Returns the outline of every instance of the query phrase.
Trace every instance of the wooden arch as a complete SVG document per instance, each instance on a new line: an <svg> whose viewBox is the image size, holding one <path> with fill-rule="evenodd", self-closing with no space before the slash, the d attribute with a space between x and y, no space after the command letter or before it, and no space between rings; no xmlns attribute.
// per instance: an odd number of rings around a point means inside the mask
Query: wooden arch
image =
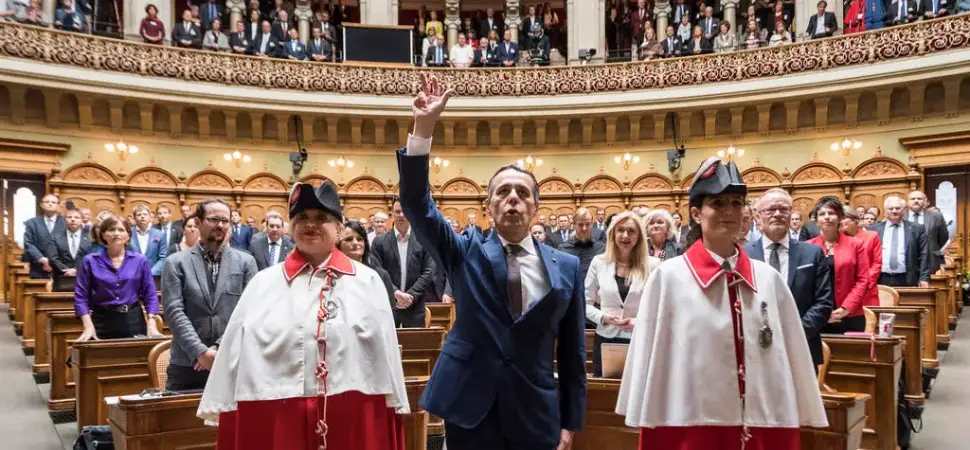
<svg viewBox="0 0 970 450"><path fill-rule="evenodd" d="M323 175L319 173L313 173L299 179L299 182L311 184L316 187L322 185L325 181L329 181L335 184L332 180Z"/></svg>
<svg viewBox="0 0 970 450"><path fill-rule="evenodd" d="M268 172L262 172L251 175L242 184L243 188L249 191L263 191L276 193L281 192L285 193L289 191L289 184L284 180L275 174Z"/></svg>
<svg viewBox="0 0 970 450"><path fill-rule="evenodd" d="M384 194L390 190L385 184L375 177L370 175L362 175L353 179L343 187L343 192L353 194Z"/></svg>
<svg viewBox="0 0 970 450"><path fill-rule="evenodd" d="M130 185L153 187L176 187L180 184L178 179L169 171L153 165L149 165L135 170L127 177L126 182Z"/></svg>
<svg viewBox="0 0 970 450"><path fill-rule="evenodd" d="M235 183L225 174L217 170L208 168L200 171L189 177L186 183L188 187L206 190L231 190L235 187Z"/></svg>
<svg viewBox="0 0 970 450"><path fill-rule="evenodd" d="M574 185L565 178L560 176L552 175L538 182L540 194L566 194L570 195L574 193L575 189Z"/></svg>
<svg viewBox="0 0 970 450"><path fill-rule="evenodd" d="M747 169L741 173L742 181L749 187L773 187L778 186L783 182L784 178L775 171L769 168L761 166L757 166Z"/></svg>
<svg viewBox="0 0 970 450"><path fill-rule="evenodd" d="M843 179L843 174L841 170L830 164L818 161L813 161L799 168L792 174L790 179L792 183L796 185L803 184L814 184L837 183Z"/></svg>
<svg viewBox="0 0 970 450"><path fill-rule="evenodd" d="M878 156L867 160L855 168L849 175L854 179L890 178L905 177L910 173L908 167L896 159L882 156Z"/></svg>
<svg viewBox="0 0 970 450"><path fill-rule="evenodd" d="M440 189L441 194L468 195L472 195L477 196L483 194L484 192L480 185L472 179L465 177L456 177L444 183Z"/></svg>
<svg viewBox="0 0 970 450"><path fill-rule="evenodd" d="M674 187L674 183L667 177L657 172L648 172L635 179L630 185L633 192L664 191L668 191Z"/></svg>
<svg viewBox="0 0 970 450"><path fill-rule="evenodd" d="M593 177L586 181L582 186L581 191L584 193L617 193L623 191L623 183L612 176L604 174L600 174Z"/></svg>
<svg viewBox="0 0 970 450"><path fill-rule="evenodd" d="M117 183L119 179L116 174L106 167L93 161L86 161L73 165L64 172L63 180L67 182L74 182L94 184Z"/></svg>

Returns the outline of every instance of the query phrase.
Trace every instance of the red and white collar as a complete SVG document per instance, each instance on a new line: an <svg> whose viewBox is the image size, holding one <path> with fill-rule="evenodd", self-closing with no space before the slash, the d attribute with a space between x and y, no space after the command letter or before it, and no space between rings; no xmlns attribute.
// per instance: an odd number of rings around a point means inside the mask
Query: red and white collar
<svg viewBox="0 0 970 450"><path fill-rule="evenodd" d="M702 240L698 240L684 254L688 267L697 283L705 290L719 277L726 272L712 256L704 245ZM733 271L735 275L739 277L753 290L757 292L751 261L745 252L739 246L735 245L738 254L737 263Z"/></svg>
<svg viewBox="0 0 970 450"><path fill-rule="evenodd" d="M283 269L285 278L288 283L290 282L306 269L313 269L313 265L305 259L298 250L293 250L286 258L283 265ZM322 265L322 269L329 269L342 274L347 275L354 276L356 272L351 259L339 250L335 248L330 255Z"/></svg>

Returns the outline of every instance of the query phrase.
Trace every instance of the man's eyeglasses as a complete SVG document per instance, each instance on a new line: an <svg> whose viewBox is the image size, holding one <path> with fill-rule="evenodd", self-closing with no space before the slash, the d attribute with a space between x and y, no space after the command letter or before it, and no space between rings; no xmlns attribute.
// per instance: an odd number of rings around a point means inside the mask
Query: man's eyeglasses
<svg viewBox="0 0 970 450"><path fill-rule="evenodd" d="M214 226L219 225L229 226L231 222L229 219L213 217L206 217L204 220L209 224Z"/></svg>
<svg viewBox="0 0 970 450"><path fill-rule="evenodd" d="M773 207L771 208L766 208L759 211L766 216L773 216L778 213L780 213L783 215L790 215L793 209L789 207Z"/></svg>

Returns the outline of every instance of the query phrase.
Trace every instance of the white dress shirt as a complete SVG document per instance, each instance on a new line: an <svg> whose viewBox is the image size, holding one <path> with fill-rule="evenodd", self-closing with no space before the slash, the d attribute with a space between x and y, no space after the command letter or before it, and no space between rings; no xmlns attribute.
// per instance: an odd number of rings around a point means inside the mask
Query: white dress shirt
<svg viewBox="0 0 970 450"><path fill-rule="evenodd" d="M826 30L825 29L825 20L824 14L822 14L817 16L816 22L817 22L815 33L817 35L821 35L825 34Z"/></svg>
<svg viewBox="0 0 970 450"><path fill-rule="evenodd" d="M259 53L265 54L267 50L268 44L270 39L270 35L268 34L263 34L261 37L261 41Z"/></svg>
<svg viewBox="0 0 970 450"><path fill-rule="evenodd" d="M906 236L905 229L902 222L900 222L898 228L894 228L892 223L887 221L881 237L883 265L882 266L882 273L897 274L906 273L906 260L905 256L906 242ZM890 267L892 239L894 229L898 229L898 237L896 253L898 264L894 270Z"/></svg>
<svg viewBox="0 0 970 450"><path fill-rule="evenodd" d="M456 67L469 67L474 59L474 50L471 46L467 44L463 46L456 44L450 49L449 57Z"/></svg>
<svg viewBox="0 0 970 450"><path fill-rule="evenodd" d="M150 228L142 232L141 229L137 227L134 229L140 253L144 255L146 254L150 236Z"/></svg>
<svg viewBox="0 0 970 450"><path fill-rule="evenodd" d="M56 223L57 216L56 215L48 217L45 217L45 224L49 233L52 233Z"/></svg>
<svg viewBox="0 0 970 450"><path fill-rule="evenodd" d="M778 249L779 263L779 273L787 280L789 260L789 239L782 239L780 247ZM764 255L764 261L770 265L769 261L772 250L772 246L775 242L765 236L762 240Z"/></svg>
<svg viewBox="0 0 970 450"><path fill-rule="evenodd" d="M72 258L76 258L78 249L80 244L81 234L81 230L80 228L73 233L69 231L67 232L69 251Z"/></svg>
<svg viewBox="0 0 970 450"><path fill-rule="evenodd" d="M523 301L522 310L523 315L536 303L547 295L551 289L550 283L546 276L543 263L536 249L531 235L514 244L520 245L525 252L516 257L520 267L520 277L522 289L522 297ZM503 247L507 249L510 243L499 234Z"/></svg>
<svg viewBox="0 0 970 450"><path fill-rule="evenodd" d="M279 238L275 241L276 249L275 260L270 261L270 265L274 265L286 258L285 255L282 255L282 247L283 239ZM270 250L275 242L267 237L268 245L267 251L267 255L269 255Z"/></svg>
<svg viewBox="0 0 970 450"><path fill-rule="evenodd" d="M399 288L403 291L405 290L406 282L408 254L408 244L410 236L410 229L403 235L394 227L394 236L396 240L400 264L400 275L399 273L400 281Z"/></svg>
<svg viewBox="0 0 970 450"><path fill-rule="evenodd" d="M915 213L910 210L908 214L907 220L923 225L924 223L924 219L926 215L926 211L925 210L918 212L920 213ZM914 218L915 214L919 214L917 215L919 216Z"/></svg>

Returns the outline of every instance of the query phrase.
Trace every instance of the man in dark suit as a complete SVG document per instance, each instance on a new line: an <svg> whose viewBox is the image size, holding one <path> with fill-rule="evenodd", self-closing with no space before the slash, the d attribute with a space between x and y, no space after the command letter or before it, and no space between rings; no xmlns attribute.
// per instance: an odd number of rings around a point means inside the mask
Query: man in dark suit
<svg viewBox="0 0 970 450"><path fill-rule="evenodd" d="M825 37L831 37L838 28L838 24L834 13L826 12L827 2L822 0L817 3L818 14L811 17L806 32L811 39L815 39Z"/></svg>
<svg viewBox="0 0 970 450"><path fill-rule="evenodd" d="M253 237L253 229L247 225L241 223L241 214L237 209L231 212L230 221L231 219L231 232L230 245L234 248L244 251L249 252L249 244Z"/></svg>
<svg viewBox="0 0 970 450"><path fill-rule="evenodd" d="M172 42L174 46L186 48L201 48L203 39L203 34L201 28L192 19L192 14L190 10L186 9L183 13L182 18L182 22L174 26L172 30Z"/></svg>
<svg viewBox="0 0 970 450"><path fill-rule="evenodd" d="M55 247L51 253L55 256L49 261L53 268L54 279L53 290L57 292L65 291L74 292L74 284L73 279L76 275L76 266L86 255L92 251L92 247L89 234L83 232L81 212L75 209L66 211L64 216L66 228L63 233L54 234L51 244Z"/></svg>
<svg viewBox="0 0 970 450"><path fill-rule="evenodd" d="M799 233L798 241L804 242L819 236L821 232L815 220L815 216L814 212L809 214L809 220L804 222Z"/></svg>
<svg viewBox="0 0 970 450"><path fill-rule="evenodd" d="M320 62L327 61L331 61L333 56L333 48L330 41L323 37L321 29L318 27L313 27L313 38L307 45L307 50L312 60Z"/></svg>
<svg viewBox="0 0 970 450"><path fill-rule="evenodd" d="M941 250L943 246L949 239L949 235L944 217L940 212L926 209L928 202L925 194L918 190L910 193L908 197L908 211L905 220L922 225L925 227L930 274L935 273L943 263L943 254Z"/></svg>
<svg viewBox="0 0 970 450"><path fill-rule="evenodd" d="M505 30L503 42L498 45L498 60L501 65L505 67L509 67L513 66L517 63L519 56L519 47L517 43L511 42L511 30Z"/></svg>
<svg viewBox="0 0 970 450"><path fill-rule="evenodd" d="M457 320L447 336L431 378L419 404L425 410L445 420L446 444L450 450L505 449L551 450L571 447L574 433L583 427L586 404L585 296L578 258L535 242L528 229L539 206L538 184L531 173L516 165L502 166L488 182L486 205L496 225L487 238L473 232L457 235L434 204L429 181L429 159L432 133L452 91L443 92L436 78L422 78L422 88L414 102L414 131L405 147L397 151L402 206L417 238L447 274L455 299ZM558 370L552 371L555 358Z"/></svg>
<svg viewBox="0 0 970 450"><path fill-rule="evenodd" d="M906 208L906 201L896 196L890 196L884 202L884 207L886 219L871 226L869 230L878 234L881 240L883 250L882 271L878 280L878 285L895 286L910 286L929 287L930 274L929 257L925 228L919 224L904 220L904 212Z"/></svg>
<svg viewBox="0 0 970 450"><path fill-rule="evenodd" d="M690 5L685 4L684 0L676 0L676 4L672 5L671 14L672 19L671 23L676 24L681 24L681 16L687 16L689 19L691 16L691 9Z"/></svg>
<svg viewBox="0 0 970 450"><path fill-rule="evenodd" d="M429 67L442 67L449 66L448 51L445 47L444 42L440 42L436 36L432 41L434 44L428 48L426 58L426 65Z"/></svg>
<svg viewBox="0 0 970 450"><path fill-rule="evenodd" d="M904 24L916 21L919 17L920 0L893 0L889 5L887 9L888 19L893 25L897 25Z"/></svg>
<svg viewBox="0 0 970 450"><path fill-rule="evenodd" d="M53 271L51 260L54 256L53 236L64 233L66 226L65 219L58 214L59 206L59 200L57 196L50 194L43 197L41 203L42 215L31 218L25 222L25 230L23 239L24 247L22 262L29 262L29 278L50 278Z"/></svg>
<svg viewBox="0 0 970 450"><path fill-rule="evenodd" d="M412 231L411 225L405 216L399 201L394 201L392 212L394 223L392 230L374 239L371 253L374 263L388 272L391 277L395 289L392 307L397 326L407 328L424 328L425 317L424 295L427 290L433 288L433 273L435 267L430 255L421 245Z"/></svg>
<svg viewBox="0 0 970 450"><path fill-rule="evenodd" d="M283 43L288 42L291 38L289 30L294 26L289 22L286 10L281 10L279 13L279 21L272 25L272 33L274 37L276 37L279 42Z"/></svg>
<svg viewBox="0 0 970 450"><path fill-rule="evenodd" d="M251 42L252 47L249 53L258 56L273 57L277 57L282 50L280 41L273 35L271 26L269 21L263 20L261 27L261 31L257 38Z"/></svg>
<svg viewBox="0 0 970 450"><path fill-rule="evenodd" d="M160 205L156 207L155 217L156 215L156 222L152 227L158 230L161 230L165 236L166 249L169 246L180 243L182 239L182 232L181 221L175 222L171 221L172 214L170 208L164 205Z"/></svg>
<svg viewBox="0 0 970 450"><path fill-rule="evenodd" d="M574 215L575 232L572 237L559 246L559 250L573 255L579 258L580 262L580 267L581 279L585 280L590 264L595 256L604 253L606 249L604 241L600 241L594 231L592 217L588 208L579 208Z"/></svg>
<svg viewBox="0 0 970 450"><path fill-rule="evenodd" d="M262 270L283 261L295 247L294 243L290 238L283 235L283 221L281 216L272 216L267 218L266 227L267 232L257 234L250 243L250 249L252 254L255 259L258 270Z"/></svg>
<svg viewBox="0 0 970 450"><path fill-rule="evenodd" d="M199 7L199 15L201 24L205 31L211 30L212 21L216 19L222 20L223 12L223 6L214 0L204 0Z"/></svg>
<svg viewBox="0 0 970 450"><path fill-rule="evenodd" d="M230 47L232 52L236 54L248 54L250 50L250 45L251 41L247 36L245 29L245 24L241 21L237 21L235 26L236 30L230 36Z"/></svg>
<svg viewBox="0 0 970 450"><path fill-rule="evenodd" d="M285 54L286 59L302 61L307 59L307 52L306 47L299 39L299 34L297 28L290 28L289 33L290 37L288 42L284 44Z"/></svg>
<svg viewBox="0 0 970 450"><path fill-rule="evenodd" d="M679 56L683 47L683 44L680 38L675 32L673 26L668 26L666 30L666 35L661 43L664 57L672 57Z"/></svg>
<svg viewBox="0 0 970 450"><path fill-rule="evenodd" d="M704 17L699 21L698 26L701 26L702 31L702 35L707 41L712 42L715 37L719 34L719 23L713 14L713 9L711 6L707 6L704 11Z"/></svg>
<svg viewBox="0 0 970 450"><path fill-rule="evenodd" d="M467 221L468 225L464 229L463 231L467 231L471 229L475 230L479 235L483 235L484 232L481 226L477 225L477 214L473 213L467 215Z"/></svg>
<svg viewBox="0 0 970 450"><path fill-rule="evenodd" d="M568 242L571 236L571 231L569 225L569 217L565 214L557 216L557 228L554 228L547 236L547 244L559 249L564 243Z"/></svg>
<svg viewBox="0 0 970 450"><path fill-rule="evenodd" d="M500 37L504 35L504 23L500 20L494 17L494 8L486 8L486 17L479 22L478 36L487 38L490 31L495 31L496 35Z"/></svg>
<svg viewBox="0 0 970 450"><path fill-rule="evenodd" d="M823 263L825 257L820 247L792 239L789 234L789 227L792 211L792 199L784 190L775 188L768 191L761 197L757 206L758 214L757 219L761 225L762 237L746 245L744 251L753 259L767 262L784 276L795 299L815 367L823 363L822 341L819 333L827 323L834 306L834 295L831 270L831 265Z"/></svg>
<svg viewBox="0 0 970 450"><path fill-rule="evenodd" d="M920 9L924 18L931 19L942 17L951 14L951 6L949 5L947 0L921 0Z"/></svg>
<svg viewBox="0 0 970 450"><path fill-rule="evenodd" d="M651 13L647 7L645 0L638 0L636 8L631 13L631 18L632 36L638 48L643 43L645 28L649 26L651 15Z"/></svg>

